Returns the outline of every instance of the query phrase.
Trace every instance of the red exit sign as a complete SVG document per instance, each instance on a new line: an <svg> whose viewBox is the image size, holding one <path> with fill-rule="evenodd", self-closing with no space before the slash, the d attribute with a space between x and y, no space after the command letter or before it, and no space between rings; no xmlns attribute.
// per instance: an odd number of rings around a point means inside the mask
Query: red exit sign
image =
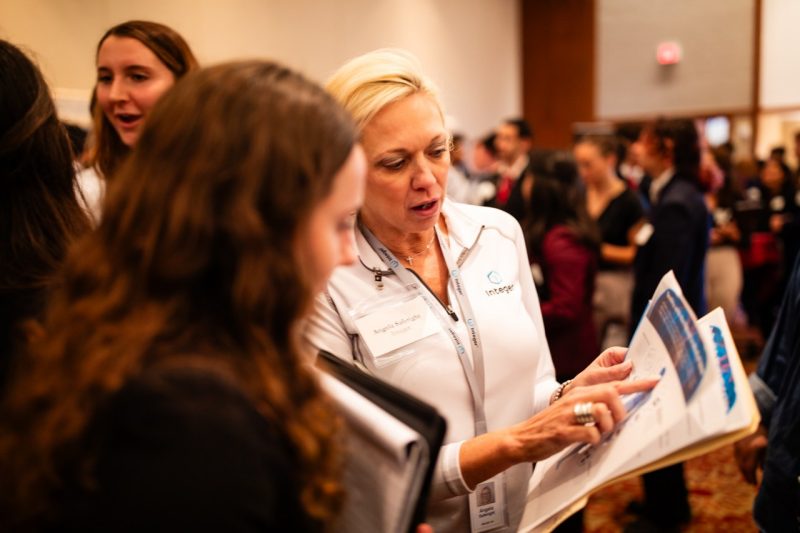
<svg viewBox="0 0 800 533"><path fill-rule="evenodd" d="M660 65L673 65L680 62L682 55L682 51L680 45L676 42L669 41L671 42L663 42L658 45L656 53L656 59Z"/></svg>

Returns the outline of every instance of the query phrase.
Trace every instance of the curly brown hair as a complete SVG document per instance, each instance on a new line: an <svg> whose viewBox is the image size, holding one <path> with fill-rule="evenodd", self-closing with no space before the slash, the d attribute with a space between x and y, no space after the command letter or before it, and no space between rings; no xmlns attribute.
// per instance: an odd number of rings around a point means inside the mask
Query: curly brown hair
<svg viewBox="0 0 800 533"><path fill-rule="evenodd" d="M102 36L97 46L96 56L106 39L112 36L132 38L140 42L154 53L157 58L171 71L177 81L188 73L198 68L198 63L189 46L180 34L168 26L150 21L132 20L113 26ZM96 100L96 87L92 94L91 107L93 126L94 144L90 147L89 162L105 179L111 177L118 168L123 160L130 153L130 148L124 144Z"/></svg>
<svg viewBox="0 0 800 533"><path fill-rule="evenodd" d="M263 416L284 433L297 452L302 504L311 516L326 522L341 503L335 438L338 425L302 352L298 322L312 308L312 280L305 279L295 256L297 238L315 206L330 193L334 177L356 143L356 131L349 116L318 86L292 71L268 61L227 63L187 75L155 106L137 146L110 186L103 218L98 230L83 239L72 249L46 315L45 336L20 372L6 402L0 436L0 500L9 506L0 513L12 512L23 519L48 511L65 469L81 473L91 482L91 453L77 445L95 409L133 377L174 356L200 356L224 362Z"/></svg>

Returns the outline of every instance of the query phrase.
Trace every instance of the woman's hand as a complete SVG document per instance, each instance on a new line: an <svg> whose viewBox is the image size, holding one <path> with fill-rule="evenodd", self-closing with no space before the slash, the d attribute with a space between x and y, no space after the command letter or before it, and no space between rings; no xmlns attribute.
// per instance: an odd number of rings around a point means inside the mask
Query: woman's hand
<svg viewBox="0 0 800 533"><path fill-rule="evenodd" d="M572 388L559 400L527 420L505 429L483 434L462 443L459 457L462 476L467 486L471 488L518 463L535 462L545 459L573 443L598 443L602 433L610 431L625 417L626 412L619 395L649 390L655 386L659 379L645 379L634 381L622 382L618 381L583 387ZM591 426L579 423L576 416L576 404L591 403L590 412L596 423Z"/></svg>
<svg viewBox="0 0 800 533"><path fill-rule="evenodd" d="M547 458L573 443L583 443L598 444L602 434L612 431L616 425L626 417L626 411L620 398L621 395L650 390L658 383L658 379L645 379L629 382L614 382L573 388L560 400L524 422L508 429L511 436L513 462L534 462ZM592 426L579 423L576 416L576 405L591 403L591 413L595 421Z"/></svg>
<svg viewBox="0 0 800 533"><path fill-rule="evenodd" d="M762 465L768 442L767 431L761 424L755 433L734 443L734 454L740 471L747 482L754 485L757 483L757 471Z"/></svg>
<svg viewBox="0 0 800 533"><path fill-rule="evenodd" d="M623 347L611 347L602 352L588 367L575 377L565 390L564 394L577 387L584 387L598 384L624 380L629 376L632 369L632 363L625 360L627 352L627 348Z"/></svg>

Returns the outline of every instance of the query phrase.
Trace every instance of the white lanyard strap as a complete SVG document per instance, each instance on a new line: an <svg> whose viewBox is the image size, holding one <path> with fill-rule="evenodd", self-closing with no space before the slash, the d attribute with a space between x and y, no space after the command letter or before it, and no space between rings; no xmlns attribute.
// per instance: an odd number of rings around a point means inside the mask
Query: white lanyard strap
<svg viewBox="0 0 800 533"><path fill-rule="evenodd" d="M440 245L463 317L470 336L474 366L470 363L464 343L458 333L452 326L452 320L449 314L431 293L421 288L416 276L402 265L391 251L379 241L369 229L360 223L359 228L372 249L378 254L409 290L416 290L437 318L453 344L461 364L472 396L475 422L475 434L479 435L487 432L487 426L484 406L485 384L485 375L482 346L476 321L467 295L464 289L459 268L453 264L449 256L449 250L439 232L434 229Z"/></svg>

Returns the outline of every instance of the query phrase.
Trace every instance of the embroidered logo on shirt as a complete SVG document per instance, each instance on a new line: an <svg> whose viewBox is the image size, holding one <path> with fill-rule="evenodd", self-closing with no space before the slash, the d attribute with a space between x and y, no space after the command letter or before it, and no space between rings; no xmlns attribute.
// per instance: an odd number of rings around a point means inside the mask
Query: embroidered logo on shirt
<svg viewBox="0 0 800 533"><path fill-rule="evenodd" d="M515 286L513 283L499 287L493 289L487 290L485 292L487 296L493 296L501 294L509 294L514 290Z"/></svg>

